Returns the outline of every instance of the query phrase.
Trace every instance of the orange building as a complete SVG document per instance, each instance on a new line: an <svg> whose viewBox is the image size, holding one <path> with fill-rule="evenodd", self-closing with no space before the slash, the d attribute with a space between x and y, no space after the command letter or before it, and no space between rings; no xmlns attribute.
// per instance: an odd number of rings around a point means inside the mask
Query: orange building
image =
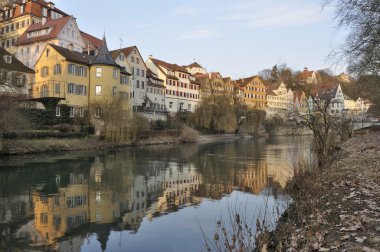
<svg viewBox="0 0 380 252"><path fill-rule="evenodd" d="M266 88L262 80L258 76L254 76L252 77L235 80L234 82L238 89L240 89L243 93L244 97L243 98L244 103L250 108L256 109L260 109L264 110L266 107Z"/></svg>

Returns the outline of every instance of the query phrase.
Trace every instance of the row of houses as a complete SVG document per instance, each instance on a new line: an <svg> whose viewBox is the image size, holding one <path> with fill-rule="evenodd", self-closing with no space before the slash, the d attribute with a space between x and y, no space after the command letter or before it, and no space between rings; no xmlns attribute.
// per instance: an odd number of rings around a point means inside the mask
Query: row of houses
<svg viewBox="0 0 380 252"><path fill-rule="evenodd" d="M22 0L3 3L0 13L0 39L2 66L18 65L11 70L21 75L16 78L25 80L19 91L40 108L55 109L57 117L61 115L61 105L68 105L70 117L82 117L87 113L91 113L93 117L99 117L103 111L100 104L116 99L122 102L124 109L140 113L151 119L165 119L167 114L182 111L194 112L201 101L211 95L223 95L230 98L232 102L240 102L252 109L266 110L270 114L281 113L285 110L296 107L302 109L307 107L307 96L303 93L287 89L283 83L276 87L272 85L266 87L260 76L255 76L233 80L216 72L209 72L197 62L187 65L173 64L150 56L145 61L136 45L109 51L105 36L101 40L81 30L74 17L55 7L54 3L41 0ZM336 102L339 107L331 109L339 113L345 109L365 111L364 105L357 105L358 101L353 103L346 98L344 102ZM315 72L305 69L303 73L306 84L315 84L318 77ZM321 94L321 100L332 95L325 93ZM331 89L341 91L340 87Z"/></svg>

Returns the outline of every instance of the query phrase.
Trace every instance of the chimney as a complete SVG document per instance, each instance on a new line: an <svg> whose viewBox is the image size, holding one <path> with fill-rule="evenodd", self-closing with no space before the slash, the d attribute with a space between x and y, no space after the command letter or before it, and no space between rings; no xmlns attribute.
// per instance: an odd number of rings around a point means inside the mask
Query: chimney
<svg viewBox="0 0 380 252"><path fill-rule="evenodd" d="M153 57L153 55L149 55L149 59L152 59Z"/></svg>

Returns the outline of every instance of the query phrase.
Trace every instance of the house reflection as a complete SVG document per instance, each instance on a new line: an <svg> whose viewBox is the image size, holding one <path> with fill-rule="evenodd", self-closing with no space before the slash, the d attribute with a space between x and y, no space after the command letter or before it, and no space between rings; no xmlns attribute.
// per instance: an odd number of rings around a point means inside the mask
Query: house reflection
<svg viewBox="0 0 380 252"><path fill-rule="evenodd" d="M20 189L19 195L0 199L0 223L7 224L22 219L23 224L8 230L2 229L2 234L10 234L7 236L1 235L1 249L6 248L17 241L35 248L62 251L79 251L89 235L95 234L101 248L105 251L111 231L128 231L133 234L138 231L144 220L153 221L163 215L191 206L200 205L205 197L218 200L236 190L259 195L266 188L283 188L292 172L287 164L290 154L288 148L263 148L264 142L214 145L205 151L200 147L180 150L150 151L148 158L141 158L139 150L125 151L109 151L88 157L82 164L82 159L66 160L42 172L47 174L41 179L28 182L33 187ZM11 242L4 242L5 237Z"/></svg>

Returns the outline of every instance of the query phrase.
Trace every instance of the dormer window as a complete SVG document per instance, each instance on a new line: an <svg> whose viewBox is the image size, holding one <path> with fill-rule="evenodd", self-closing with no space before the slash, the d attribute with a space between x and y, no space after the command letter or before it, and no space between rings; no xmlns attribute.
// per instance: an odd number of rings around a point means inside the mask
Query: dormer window
<svg viewBox="0 0 380 252"><path fill-rule="evenodd" d="M13 63L12 62L12 56L10 55L5 55L4 57L4 61L9 64Z"/></svg>
<svg viewBox="0 0 380 252"><path fill-rule="evenodd" d="M47 17L47 11L48 11L46 7L43 7L42 11L42 15L45 17Z"/></svg>
<svg viewBox="0 0 380 252"><path fill-rule="evenodd" d="M119 60L124 61L124 55L120 54L119 56Z"/></svg>

